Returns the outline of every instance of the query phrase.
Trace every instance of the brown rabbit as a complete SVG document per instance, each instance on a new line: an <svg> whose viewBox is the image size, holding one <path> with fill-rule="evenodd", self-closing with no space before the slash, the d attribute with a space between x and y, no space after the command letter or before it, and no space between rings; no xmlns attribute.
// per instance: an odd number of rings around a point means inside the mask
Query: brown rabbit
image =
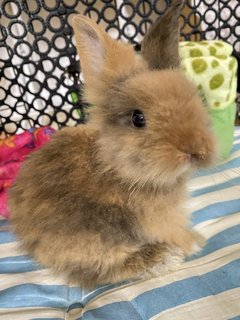
<svg viewBox="0 0 240 320"><path fill-rule="evenodd" d="M92 107L89 124L73 128L64 129L57 133L47 145L31 155L22 168L18 177L10 192L11 223L16 234L21 239L23 248L43 265L51 267L57 272L66 276L69 280L86 288L105 283L113 283L131 278L144 278L160 275L176 267L185 255L191 255L201 244L201 237L189 229L188 214L184 208L186 199L186 182L195 168L208 166L212 161L214 154L214 141L209 124L209 116L196 90L178 69L178 19L182 1L174 0L166 15L152 26L142 42L142 54L136 54L131 46L113 40L92 21L88 18L78 15L73 18L72 23L75 32L77 47L81 60L82 69L86 84L85 89L86 100L97 107Z"/></svg>

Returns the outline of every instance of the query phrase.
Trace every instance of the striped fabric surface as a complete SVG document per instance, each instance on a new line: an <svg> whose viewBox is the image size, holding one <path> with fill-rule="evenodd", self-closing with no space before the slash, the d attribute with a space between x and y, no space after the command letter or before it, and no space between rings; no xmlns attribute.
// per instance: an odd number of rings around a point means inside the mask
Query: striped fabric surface
<svg viewBox="0 0 240 320"><path fill-rule="evenodd" d="M180 269L166 276L144 281L131 282L115 286L109 286L100 287L93 291L88 292L75 287L68 286L61 278L54 277L49 270L42 269L31 259L18 250L18 244L13 235L6 230L7 222L1 219L0 224L0 319L12 320L43 319L115 320L178 319L190 320L195 319L240 319L240 128L235 130L235 139L232 153L229 159L211 171L199 173L190 183L192 198L188 201L193 213L192 220L194 227L208 239L208 243L201 253L187 260Z"/></svg>

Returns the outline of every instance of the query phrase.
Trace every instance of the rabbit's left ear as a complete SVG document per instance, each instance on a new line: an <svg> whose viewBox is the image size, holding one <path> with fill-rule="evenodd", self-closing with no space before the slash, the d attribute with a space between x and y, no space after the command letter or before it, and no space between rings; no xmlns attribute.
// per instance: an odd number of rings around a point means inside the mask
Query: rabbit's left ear
<svg viewBox="0 0 240 320"><path fill-rule="evenodd" d="M142 55L148 64L151 69L164 69L175 68L179 66L179 53L178 49L179 43L179 26L178 19L180 15L181 9L184 2L183 0L172 0L172 3L170 7L166 12L163 17L160 17L150 28L142 41L142 45L141 49Z"/></svg>

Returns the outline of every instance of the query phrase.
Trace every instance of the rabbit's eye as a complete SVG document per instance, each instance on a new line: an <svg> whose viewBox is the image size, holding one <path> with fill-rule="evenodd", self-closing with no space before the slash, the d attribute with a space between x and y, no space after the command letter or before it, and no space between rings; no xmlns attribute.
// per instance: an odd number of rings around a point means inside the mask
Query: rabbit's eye
<svg viewBox="0 0 240 320"><path fill-rule="evenodd" d="M132 122L134 126L140 128L145 127L146 123L146 121L143 113L139 110L134 110L132 113Z"/></svg>

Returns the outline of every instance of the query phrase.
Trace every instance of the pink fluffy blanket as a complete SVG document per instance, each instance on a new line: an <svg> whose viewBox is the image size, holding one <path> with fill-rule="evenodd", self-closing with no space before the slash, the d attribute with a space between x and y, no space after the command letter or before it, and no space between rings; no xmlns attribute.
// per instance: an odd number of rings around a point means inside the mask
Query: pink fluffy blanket
<svg viewBox="0 0 240 320"><path fill-rule="evenodd" d="M0 141L0 213L3 217L7 218L9 217L8 202L8 189L12 184L19 170L21 165L28 154L29 154L33 151L38 149L49 140L54 131L55 130L49 127L45 127L43 128L34 128L21 134L16 135Z"/></svg>

